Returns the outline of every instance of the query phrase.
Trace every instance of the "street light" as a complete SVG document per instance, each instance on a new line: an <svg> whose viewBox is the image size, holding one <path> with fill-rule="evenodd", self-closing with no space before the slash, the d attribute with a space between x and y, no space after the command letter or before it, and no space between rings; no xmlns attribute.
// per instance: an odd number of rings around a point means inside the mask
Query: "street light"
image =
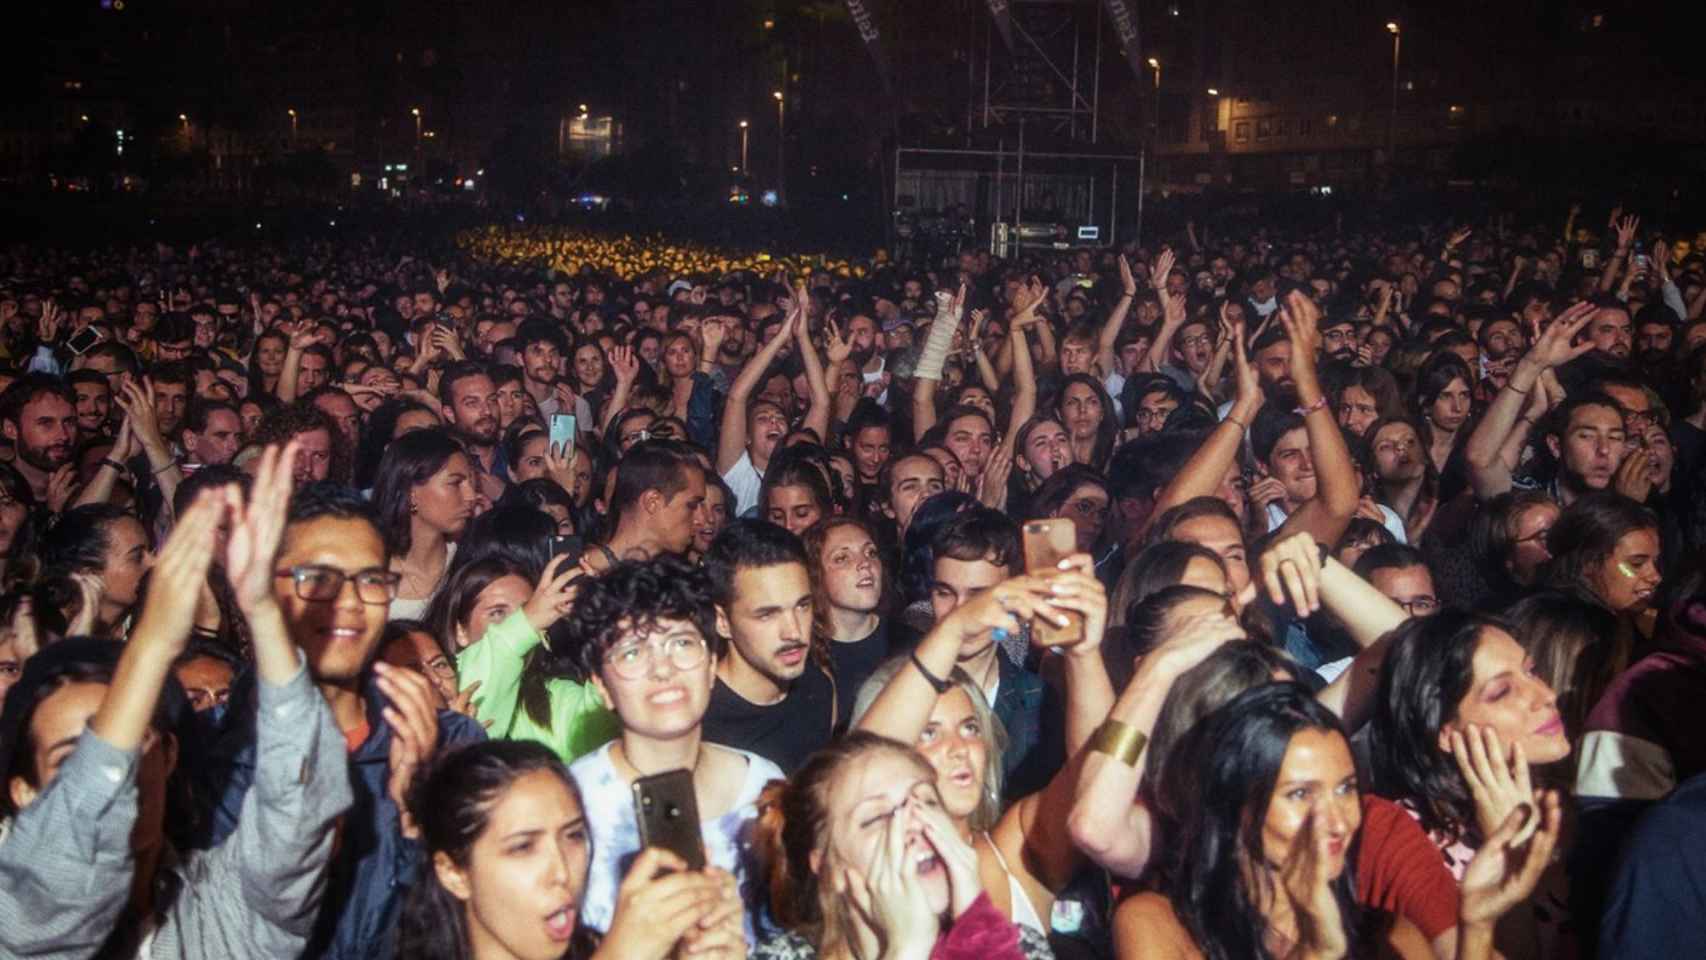
<svg viewBox="0 0 1706 960"><path fill-rule="evenodd" d="M782 90L775 90L772 95L777 104L778 124L778 199L784 198L786 194L785 189L785 102Z"/></svg>
<svg viewBox="0 0 1706 960"><path fill-rule="evenodd" d="M416 162L418 165L421 147L422 126L421 111L417 106L410 111L414 119L415 131L415 146Z"/></svg>
<svg viewBox="0 0 1706 960"><path fill-rule="evenodd" d="M1387 22L1386 28L1392 37L1393 48L1391 111L1389 125L1388 162L1389 168L1396 165L1395 145L1398 102L1401 31L1397 22Z"/></svg>
<svg viewBox="0 0 1706 960"><path fill-rule="evenodd" d="M1161 108L1162 65L1156 57L1150 57L1147 61L1148 65L1155 71L1154 85L1155 89L1155 113L1153 122L1156 140L1159 140L1159 127Z"/></svg>
<svg viewBox="0 0 1706 960"><path fill-rule="evenodd" d="M748 155L748 143L749 125L748 121L743 119L738 124L740 130L741 142L741 154L740 171L743 176L747 175Z"/></svg>
<svg viewBox="0 0 1706 960"><path fill-rule="evenodd" d="M579 104L579 110L581 115L585 116L589 114L589 107L586 103Z"/></svg>
<svg viewBox="0 0 1706 960"><path fill-rule="evenodd" d="M298 112L292 108L287 108L287 113L290 119L291 125L291 142L294 149L297 140L298 122Z"/></svg>

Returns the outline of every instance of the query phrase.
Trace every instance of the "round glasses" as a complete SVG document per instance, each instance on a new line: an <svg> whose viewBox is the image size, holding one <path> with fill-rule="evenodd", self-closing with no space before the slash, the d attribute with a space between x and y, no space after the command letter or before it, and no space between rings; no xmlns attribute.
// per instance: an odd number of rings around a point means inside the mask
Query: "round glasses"
<svg viewBox="0 0 1706 960"><path fill-rule="evenodd" d="M708 655L708 646L701 637L686 635L678 635L653 641L635 641L622 644L612 649L605 657L605 662L619 678L632 681L642 678L664 659L676 670L684 671L696 668L704 663Z"/></svg>

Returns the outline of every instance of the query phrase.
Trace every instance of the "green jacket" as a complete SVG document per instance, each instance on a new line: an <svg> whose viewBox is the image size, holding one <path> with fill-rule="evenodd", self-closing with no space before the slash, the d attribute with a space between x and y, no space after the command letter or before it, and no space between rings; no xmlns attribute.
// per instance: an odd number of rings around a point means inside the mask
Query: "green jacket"
<svg viewBox="0 0 1706 960"><path fill-rule="evenodd" d="M519 610L487 629L482 638L457 654L458 682L463 689L477 681L481 682L474 701L476 721L488 725L488 735L495 739L526 740L542 744L553 750L566 764L614 739L621 728L617 717L605 707L593 684L555 677L546 681L549 698L549 726L538 725L521 705L520 694L525 656L543 641L543 635L527 621L524 611Z"/></svg>

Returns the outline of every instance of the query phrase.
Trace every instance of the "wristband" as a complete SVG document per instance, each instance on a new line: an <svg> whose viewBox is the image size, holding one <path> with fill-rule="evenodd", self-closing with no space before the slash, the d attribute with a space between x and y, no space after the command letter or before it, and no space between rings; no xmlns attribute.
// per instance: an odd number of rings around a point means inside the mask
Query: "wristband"
<svg viewBox="0 0 1706 960"><path fill-rule="evenodd" d="M1522 396L1527 396L1532 389L1532 387L1527 390L1516 389L1514 385L1514 380L1509 380L1504 388Z"/></svg>
<svg viewBox="0 0 1706 960"><path fill-rule="evenodd" d="M122 474L126 472L127 468L120 462L108 457L99 461L99 465L110 467L116 472Z"/></svg>
<svg viewBox="0 0 1706 960"><path fill-rule="evenodd" d="M1314 401L1306 405L1294 408L1293 413L1299 416L1306 416L1317 411L1325 409L1328 405L1327 397L1324 393Z"/></svg>
<svg viewBox="0 0 1706 960"><path fill-rule="evenodd" d="M915 649L909 655L912 664L923 678L928 682L938 695L946 693L953 685L953 681L938 677L931 672L918 658Z"/></svg>
<svg viewBox="0 0 1706 960"><path fill-rule="evenodd" d="M177 459L171 460L165 465L153 471L152 476L158 476L179 465Z"/></svg>
<svg viewBox="0 0 1706 960"><path fill-rule="evenodd" d="M1135 770L1149 738L1135 727L1114 719L1108 719L1101 724L1088 744L1091 750L1105 754Z"/></svg>
<svg viewBox="0 0 1706 960"><path fill-rule="evenodd" d="M1228 413L1225 419L1227 421L1238 425L1243 432L1248 432L1249 428L1248 424L1241 420L1240 420Z"/></svg>

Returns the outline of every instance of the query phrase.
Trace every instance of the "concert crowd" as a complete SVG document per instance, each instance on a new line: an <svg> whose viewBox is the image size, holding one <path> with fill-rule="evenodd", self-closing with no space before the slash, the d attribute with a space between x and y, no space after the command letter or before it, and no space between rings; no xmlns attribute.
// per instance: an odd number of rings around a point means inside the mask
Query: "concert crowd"
<svg viewBox="0 0 1706 960"><path fill-rule="evenodd" d="M660 239L556 243L497 226L459 244L377 230L265 243L18 245L0 255L0 957L35 958L1006 960L1045 958L1673 958L1696 955L1706 933L1706 236L1642 222L1643 211L1573 207L1553 215L1290 230L1283 224L1199 226L1124 247L962 252L933 263L685 254Z"/></svg>

